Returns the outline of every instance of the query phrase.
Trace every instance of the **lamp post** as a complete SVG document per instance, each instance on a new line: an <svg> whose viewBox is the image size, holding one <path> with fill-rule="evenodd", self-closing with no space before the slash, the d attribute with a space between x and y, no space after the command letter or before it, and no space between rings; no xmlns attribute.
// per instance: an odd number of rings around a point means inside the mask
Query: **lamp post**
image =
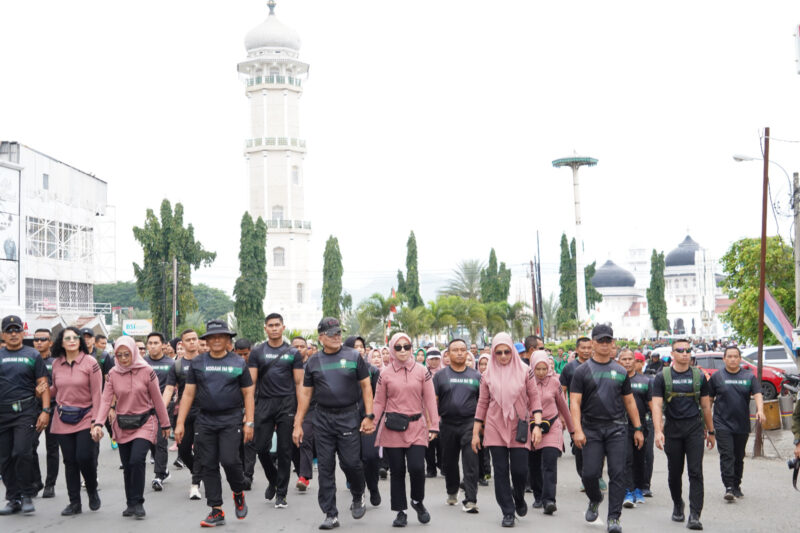
<svg viewBox="0 0 800 533"><path fill-rule="evenodd" d="M551 161L555 168L568 167L572 168L573 178L574 201L575 217L575 231L576 249L575 253L577 294L577 317L579 322L583 323L588 317L586 298L584 266L582 258L583 254L581 235L580 196L578 173L578 169L582 166L595 166L599 160L589 157L581 157L574 153L572 156Z"/></svg>

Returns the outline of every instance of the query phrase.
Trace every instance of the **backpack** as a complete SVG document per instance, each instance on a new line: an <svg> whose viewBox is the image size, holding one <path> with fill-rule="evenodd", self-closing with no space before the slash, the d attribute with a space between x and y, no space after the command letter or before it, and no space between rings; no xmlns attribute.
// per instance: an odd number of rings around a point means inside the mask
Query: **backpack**
<svg viewBox="0 0 800 533"><path fill-rule="evenodd" d="M703 377L702 371L696 367L690 367L692 374L692 382L693 392L689 393L678 393L673 391L672 374L672 367L669 367L663 370L664 386L664 394L665 402L667 403L671 402L674 397L688 397L693 396L699 411L700 408L700 395Z"/></svg>

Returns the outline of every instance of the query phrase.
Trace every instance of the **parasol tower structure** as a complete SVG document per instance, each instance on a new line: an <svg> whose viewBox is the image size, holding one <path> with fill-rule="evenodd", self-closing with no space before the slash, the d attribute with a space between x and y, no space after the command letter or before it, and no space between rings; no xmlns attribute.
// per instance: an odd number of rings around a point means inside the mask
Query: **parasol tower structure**
<svg viewBox="0 0 800 533"><path fill-rule="evenodd" d="M568 167L572 168L573 180L575 219L575 237L576 243L575 252L578 318L579 322L583 323L587 320L588 316L586 297L585 279L583 257L583 245L581 237L581 219L580 202L579 169L582 166L594 166L599 162L595 158L580 156L575 153L571 156L554 160L552 163L555 168Z"/></svg>

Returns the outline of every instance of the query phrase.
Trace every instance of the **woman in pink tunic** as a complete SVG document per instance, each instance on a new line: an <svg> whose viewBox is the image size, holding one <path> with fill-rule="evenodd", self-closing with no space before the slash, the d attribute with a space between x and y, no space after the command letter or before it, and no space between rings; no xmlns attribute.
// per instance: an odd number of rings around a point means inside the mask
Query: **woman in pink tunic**
<svg viewBox="0 0 800 533"><path fill-rule="evenodd" d="M97 465L95 453L95 445L92 441L90 431L92 422L96 420L102 391L102 374L96 359L88 354L88 349L78 329L70 326L59 334L52 347L53 358L51 395L58 405L52 421L51 433L57 437L65 466L65 475L70 504L61 512L64 517L82 513L81 496L81 474L84 480L91 510L95 511L100 508L101 503L97 489Z"/></svg>
<svg viewBox="0 0 800 533"><path fill-rule="evenodd" d="M430 522L430 515L423 504L425 477L425 454L428 442L437 436L439 420L431 372L415 362L410 337L404 333L396 333L391 339L389 345L391 360L382 370L378 382L373 405L375 419L379 421L375 446L382 446L384 455L388 459L391 475L391 510L398 512L392 526L403 527L407 524L406 510L408 506L406 495L405 477L407 464L411 488L411 505L421 523Z"/></svg>
<svg viewBox="0 0 800 533"><path fill-rule="evenodd" d="M556 509L557 462L563 448L563 429L562 418L566 423L568 431L572 435L574 429L568 406L562 392L558 377L555 373L546 352L537 350L532 357L531 364L542 404L542 423L550 428L532 453L531 485L534 495L534 508L544 508L544 514L552 515Z"/></svg>
<svg viewBox="0 0 800 533"><path fill-rule="evenodd" d="M158 432L168 439L170 428L169 417L163 402L157 376L149 364L143 360L132 337L120 337L115 343L115 367L110 370L97 418L92 428L92 437L98 442L103 436L102 428L114 401L116 414L112 423L113 436L118 444L124 473L124 481L127 506L122 515L126 517L133 516L137 519L143 519L146 515L143 505L143 496L147 454L156 441Z"/></svg>
<svg viewBox="0 0 800 533"><path fill-rule="evenodd" d="M484 445L490 450L494 471L495 496L503 514L502 527L513 527L515 522L514 511L520 516L527 514L527 505L524 499L525 484L528 473L528 457L532 439L535 446L541 441L541 402L533 371L522 363L511 337L506 333L499 333L493 337L490 360L486 372L482 377L473 433L472 446L476 453ZM484 432L482 445L480 436L481 428Z"/></svg>

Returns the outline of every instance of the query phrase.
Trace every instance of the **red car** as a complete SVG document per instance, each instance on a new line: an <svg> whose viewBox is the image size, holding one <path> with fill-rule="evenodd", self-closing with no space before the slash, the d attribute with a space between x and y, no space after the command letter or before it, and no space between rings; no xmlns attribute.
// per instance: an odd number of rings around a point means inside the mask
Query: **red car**
<svg viewBox="0 0 800 533"><path fill-rule="evenodd" d="M781 386L785 374L779 369L774 367L762 366L762 392L764 400L777 399ZM695 354L697 366L705 370L709 376L718 370L725 368L722 352L706 352ZM741 366L752 371L754 375L757 375L757 367L749 362L743 359Z"/></svg>

